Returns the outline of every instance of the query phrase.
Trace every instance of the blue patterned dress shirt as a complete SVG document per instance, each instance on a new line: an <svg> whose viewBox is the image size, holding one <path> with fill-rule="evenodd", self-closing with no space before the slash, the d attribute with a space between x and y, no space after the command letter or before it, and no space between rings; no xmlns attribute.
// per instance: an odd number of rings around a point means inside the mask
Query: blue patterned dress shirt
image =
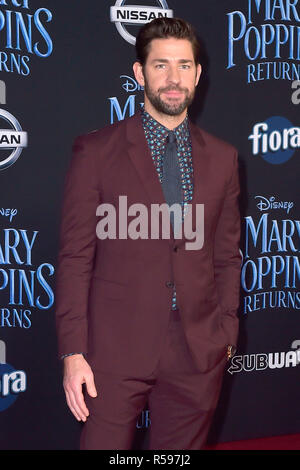
<svg viewBox="0 0 300 470"><path fill-rule="evenodd" d="M181 173L182 191L182 201L183 217L187 208L193 197L193 176L192 153L192 149L191 140L188 123L188 117L186 116L182 123L173 130L176 136L177 154ZM163 174L163 157L165 152L166 140L169 131L166 127L159 123L148 113L143 109L141 113L142 121L143 126L147 142L149 146L154 165L157 171L160 183L162 182ZM176 286L174 286L173 292L171 309L174 310L178 309L176 302Z"/></svg>

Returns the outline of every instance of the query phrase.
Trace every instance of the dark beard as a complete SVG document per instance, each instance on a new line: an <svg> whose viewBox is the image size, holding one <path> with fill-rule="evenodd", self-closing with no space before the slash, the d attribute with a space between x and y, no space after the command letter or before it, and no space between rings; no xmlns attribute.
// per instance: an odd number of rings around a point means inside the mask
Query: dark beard
<svg viewBox="0 0 300 470"><path fill-rule="evenodd" d="M182 89L178 87L170 87L162 88L158 90L157 94L153 93L149 86L148 81L145 80L144 89L145 93L153 107L159 112L171 116L175 116L179 115L192 103L194 96L195 92L189 94L187 89ZM185 92L185 97L184 101L178 104L174 103L174 104L167 103L161 100L160 93L165 92L170 90L176 90Z"/></svg>

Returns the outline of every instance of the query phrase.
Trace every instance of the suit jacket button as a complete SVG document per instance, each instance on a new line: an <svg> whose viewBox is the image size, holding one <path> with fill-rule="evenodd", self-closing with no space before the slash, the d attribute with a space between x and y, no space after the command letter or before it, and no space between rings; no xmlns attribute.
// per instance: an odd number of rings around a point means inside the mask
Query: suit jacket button
<svg viewBox="0 0 300 470"><path fill-rule="evenodd" d="M167 287L170 288L174 287L174 283L171 281L167 281L166 284Z"/></svg>
<svg viewBox="0 0 300 470"><path fill-rule="evenodd" d="M173 249L174 252L176 253L178 251L178 247L176 245Z"/></svg>

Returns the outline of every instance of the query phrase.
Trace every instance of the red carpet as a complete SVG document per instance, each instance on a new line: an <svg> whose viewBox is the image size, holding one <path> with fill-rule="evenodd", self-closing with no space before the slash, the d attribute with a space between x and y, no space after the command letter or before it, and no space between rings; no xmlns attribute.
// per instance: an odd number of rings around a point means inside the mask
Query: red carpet
<svg viewBox="0 0 300 470"><path fill-rule="evenodd" d="M271 437L266 438L254 439L242 441L236 441L207 446L206 450L300 450L300 434L293 434L295 435L290 435Z"/></svg>

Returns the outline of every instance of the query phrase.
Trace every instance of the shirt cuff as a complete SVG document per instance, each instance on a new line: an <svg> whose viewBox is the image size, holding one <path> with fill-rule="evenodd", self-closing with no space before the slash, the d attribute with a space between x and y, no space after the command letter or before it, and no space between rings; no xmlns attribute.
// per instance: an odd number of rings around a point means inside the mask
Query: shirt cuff
<svg viewBox="0 0 300 470"><path fill-rule="evenodd" d="M64 359L66 357L77 354L81 354L84 355L83 352L72 352L74 353L70 353L62 355L60 359Z"/></svg>

